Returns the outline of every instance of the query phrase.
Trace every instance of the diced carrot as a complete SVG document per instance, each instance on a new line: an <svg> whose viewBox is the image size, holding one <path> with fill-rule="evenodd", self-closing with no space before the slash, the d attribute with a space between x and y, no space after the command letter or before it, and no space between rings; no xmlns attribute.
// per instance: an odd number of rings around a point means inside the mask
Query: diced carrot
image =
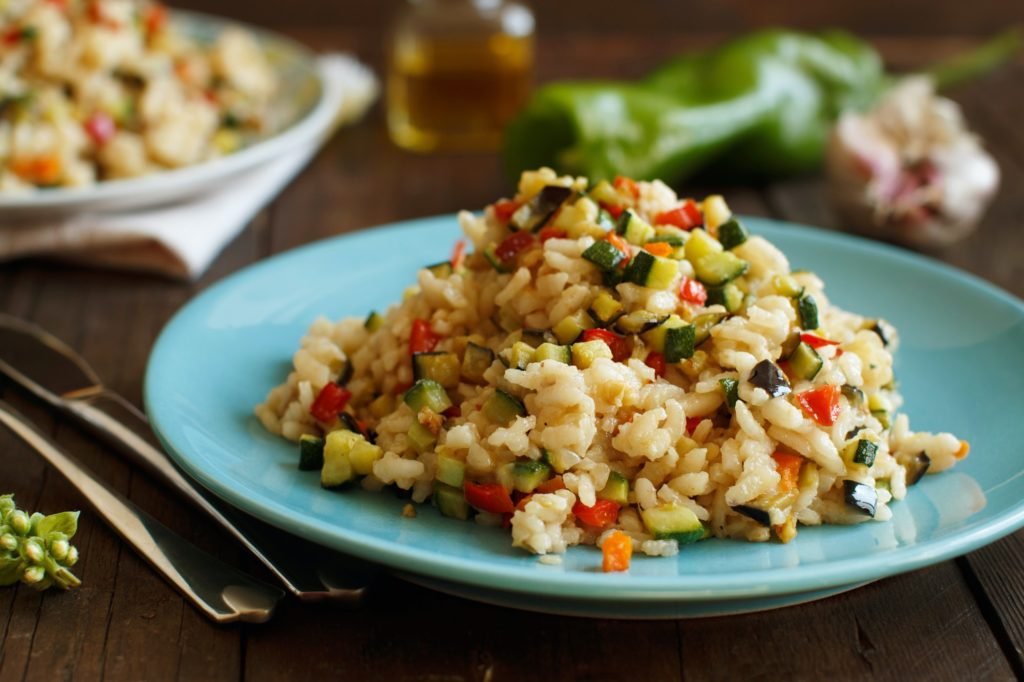
<svg viewBox="0 0 1024 682"><path fill-rule="evenodd" d="M625 255L627 259L630 257L630 250L627 242L619 235L613 232L609 232L605 238L613 246Z"/></svg>
<svg viewBox="0 0 1024 682"><path fill-rule="evenodd" d="M669 244L665 242L649 242L642 247L652 255L665 257L670 256L673 252L673 247Z"/></svg>
<svg viewBox="0 0 1024 682"><path fill-rule="evenodd" d="M540 484L534 489L536 493L552 493L558 490L561 490L565 488L564 482L561 476L558 475Z"/></svg>
<svg viewBox="0 0 1024 682"><path fill-rule="evenodd" d="M776 452L772 456L776 463L776 468L780 476L780 481L779 486L780 492L787 492L797 487L801 468L804 460L802 456L794 454L782 452Z"/></svg>
<svg viewBox="0 0 1024 682"><path fill-rule="evenodd" d="M603 557L602 566L604 572L620 572L629 570L632 552L632 539L625 533L621 531L614 531L606 537L602 545L602 553Z"/></svg>
<svg viewBox="0 0 1024 682"><path fill-rule="evenodd" d="M450 259L451 265L454 270L458 270L461 266L465 258L466 241L461 239L456 242Z"/></svg>
<svg viewBox="0 0 1024 682"><path fill-rule="evenodd" d="M637 183L631 178L623 176L617 176L613 182L613 186L618 192L627 194L634 199L639 198L640 193L640 189Z"/></svg>
<svg viewBox="0 0 1024 682"><path fill-rule="evenodd" d="M959 460L965 458L969 454L970 450L970 444L964 440L960 440L960 447L955 454L955 458Z"/></svg>

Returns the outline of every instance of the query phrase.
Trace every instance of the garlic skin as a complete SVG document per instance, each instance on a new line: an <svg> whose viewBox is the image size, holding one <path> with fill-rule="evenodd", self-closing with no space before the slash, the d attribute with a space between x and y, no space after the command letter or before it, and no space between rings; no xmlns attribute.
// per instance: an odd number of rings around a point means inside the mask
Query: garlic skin
<svg viewBox="0 0 1024 682"><path fill-rule="evenodd" d="M973 231L999 185L999 169L993 158L983 149L977 137L968 130L958 104L935 94L933 83L926 77L911 77L900 82L887 93L875 108L865 113L843 113L832 132L827 149L826 166L831 199L839 215L849 227L866 235L921 248L946 246L962 239Z"/></svg>

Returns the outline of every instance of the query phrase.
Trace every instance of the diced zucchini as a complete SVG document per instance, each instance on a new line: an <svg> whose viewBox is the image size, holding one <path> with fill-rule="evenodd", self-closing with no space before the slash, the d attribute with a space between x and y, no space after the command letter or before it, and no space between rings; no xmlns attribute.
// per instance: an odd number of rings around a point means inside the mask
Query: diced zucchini
<svg viewBox="0 0 1024 682"><path fill-rule="evenodd" d="M728 283L723 286L713 287L711 286L707 287L707 298L706 305L722 305L728 312L733 313L738 312L743 305L744 295L742 291L734 283Z"/></svg>
<svg viewBox="0 0 1024 682"><path fill-rule="evenodd" d="M590 367L597 358L613 359L613 353L607 344L599 340L573 343L571 347L572 362L575 366L581 369L586 369Z"/></svg>
<svg viewBox="0 0 1024 682"><path fill-rule="evenodd" d="M623 270L620 268L616 268L612 270L604 271L602 275L602 283L605 287L614 288L623 281Z"/></svg>
<svg viewBox="0 0 1024 682"><path fill-rule="evenodd" d="M615 270L625 257L624 254L607 240L602 239L595 242L582 252L582 257L606 272Z"/></svg>
<svg viewBox="0 0 1024 682"><path fill-rule="evenodd" d="M800 342L787 360L794 375L804 380L811 381L815 378L823 366L824 362L815 349L805 342Z"/></svg>
<svg viewBox="0 0 1024 682"><path fill-rule="evenodd" d="M885 397L878 393L872 393L868 398L867 404L870 412L880 423L884 429L891 427L890 415L892 408L892 404Z"/></svg>
<svg viewBox="0 0 1024 682"><path fill-rule="evenodd" d="M645 310L638 310L620 317L614 324L615 328L620 332L626 334L640 334L661 324L667 319L668 315L661 315Z"/></svg>
<svg viewBox="0 0 1024 682"><path fill-rule="evenodd" d="M819 320L818 307L814 298L810 295L802 295L797 300L797 307L801 323L801 328L807 330L813 330L819 328Z"/></svg>
<svg viewBox="0 0 1024 682"><path fill-rule="evenodd" d="M429 379L420 379L405 393L404 400L414 412L418 413L425 408L439 414L451 407L452 403L444 387L437 382Z"/></svg>
<svg viewBox="0 0 1024 682"><path fill-rule="evenodd" d="M605 486L597 494L597 498L608 500L624 506L628 504L629 486L629 480L624 476L616 471L612 471L609 476Z"/></svg>
<svg viewBox="0 0 1024 682"><path fill-rule="evenodd" d="M375 311L371 311L364 322L364 327L371 333L376 331L383 325L383 317Z"/></svg>
<svg viewBox="0 0 1024 682"><path fill-rule="evenodd" d="M345 430L338 430L327 434L323 451L324 463L321 472L321 486L325 488L336 488L353 479L355 474L350 458L351 451L356 442L365 440L361 435Z"/></svg>
<svg viewBox="0 0 1024 682"><path fill-rule="evenodd" d="M871 467L875 460L878 448L877 444L869 440L862 438L853 443L849 446L850 450L850 459L853 463Z"/></svg>
<svg viewBox="0 0 1024 682"><path fill-rule="evenodd" d="M685 245L685 258L695 264L697 260L706 255L723 251L722 245L702 229L697 228L691 231Z"/></svg>
<svg viewBox="0 0 1024 682"><path fill-rule="evenodd" d="M354 443L349 453L349 459L354 473L358 475L368 475L372 473L373 464L384 455L381 447L369 442L364 437Z"/></svg>
<svg viewBox="0 0 1024 682"><path fill-rule="evenodd" d="M649 240L648 243L666 243L673 247L683 247L686 241L680 236L673 234L657 234Z"/></svg>
<svg viewBox="0 0 1024 682"><path fill-rule="evenodd" d="M724 378L719 380L719 382L724 394L726 402L730 409L734 408L736 403L739 399L738 392L738 387L739 383L737 379L731 378Z"/></svg>
<svg viewBox="0 0 1024 682"><path fill-rule="evenodd" d="M771 283L774 291L779 295L791 298L799 298L804 292L804 287L798 283L796 279L789 275L776 275L771 278Z"/></svg>
<svg viewBox="0 0 1024 682"><path fill-rule="evenodd" d="M560 345L549 343L543 343L534 351L531 362L541 362L545 360L552 360L566 364L571 364L572 358L569 345Z"/></svg>
<svg viewBox="0 0 1024 682"><path fill-rule="evenodd" d="M589 194L595 201L609 205L616 206L620 204L621 199L618 193L610 183L605 180L601 180L590 190Z"/></svg>
<svg viewBox="0 0 1024 682"><path fill-rule="evenodd" d="M437 461L435 477L438 481L453 487L461 489L463 485L465 473L465 462L446 455L440 455Z"/></svg>
<svg viewBox="0 0 1024 682"><path fill-rule="evenodd" d="M662 353L668 363L674 363L693 356L695 348L696 329L694 325L688 324L676 315L671 315L664 323L643 333L642 337L646 345L652 350Z"/></svg>
<svg viewBox="0 0 1024 682"><path fill-rule="evenodd" d="M520 340L535 349L539 347L542 344L549 341L550 336L545 330L541 329L524 328L521 333Z"/></svg>
<svg viewBox="0 0 1024 682"><path fill-rule="evenodd" d="M350 381L354 371L351 361L347 360L341 360L338 372L338 376L335 380L335 383L340 386L344 386Z"/></svg>
<svg viewBox="0 0 1024 682"><path fill-rule="evenodd" d="M619 317L624 311L623 304L619 301L607 290L601 290L591 303L588 313L595 323L601 327L607 327Z"/></svg>
<svg viewBox="0 0 1024 682"><path fill-rule="evenodd" d="M869 329L879 337L885 347L888 347L895 337L895 330L886 321L879 319L873 322Z"/></svg>
<svg viewBox="0 0 1024 682"><path fill-rule="evenodd" d="M407 434L409 440L418 453L422 454L433 451L437 441L437 436L431 432L428 428L416 420L410 427Z"/></svg>
<svg viewBox="0 0 1024 682"><path fill-rule="evenodd" d="M519 208L510 218L509 227L514 230L533 231L538 230L546 225L563 203L573 195L572 188L556 185L547 185L535 196L528 202Z"/></svg>
<svg viewBox="0 0 1024 682"><path fill-rule="evenodd" d="M724 249L729 250L745 242L749 237L749 231L734 217L719 225L717 233L718 239Z"/></svg>
<svg viewBox="0 0 1024 682"><path fill-rule="evenodd" d="M626 209L621 215L616 230L619 234L624 236L627 242L640 246L646 243L655 233L654 228L641 218L632 209Z"/></svg>
<svg viewBox="0 0 1024 682"><path fill-rule="evenodd" d="M594 324L590 315L583 311L578 311L562 320L552 328L552 332L560 344L570 344L576 341L585 330L593 328Z"/></svg>
<svg viewBox="0 0 1024 682"><path fill-rule="evenodd" d="M512 423L518 416L526 416L527 412L525 407L519 399L497 388L494 393L485 401L482 410L484 414L489 420L502 426L506 426Z"/></svg>
<svg viewBox="0 0 1024 682"><path fill-rule="evenodd" d="M531 494L536 487L550 478L552 474L552 469L549 464L541 461L526 460L514 462L511 468L511 478L512 488L522 493Z"/></svg>
<svg viewBox="0 0 1024 682"><path fill-rule="evenodd" d="M453 272L452 264L449 260L424 267L433 274L437 278L448 278Z"/></svg>
<svg viewBox="0 0 1024 682"><path fill-rule="evenodd" d="M449 352L424 352L422 353L414 353L412 357L414 380L427 379L435 381L446 388L454 388L458 386L460 377L460 363L457 355Z"/></svg>
<svg viewBox="0 0 1024 682"><path fill-rule="evenodd" d="M623 276L623 280L653 289L664 290L669 288L679 272L677 262L671 259L653 255L646 251L638 251L627 266Z"/></svg>
<svg viewBox="0 0 1024 682"><path fill-rule="evenodd" d="M509 273L508 269L496 254L496 248L494 244L491 244L484 248L482 252L485 258L498 273Z"/></svg>
<svg viewBox="0 0 1024 682"><path fill-rule="evenodd" d="M877 491L873 486L856 481L847 479L843 481L844 491L844 498L847 504L850 508L858 513L873 517L876 512L878 501Z"/></svg>
<svg viewBox="0 0 1024 682"><path fill-rule="evenodd" d="M780 358L785 359L792 355L801 342L801 336L799 331L792 331L783 342L781 346L781 351Z"/></svg>
<svg viewBox="0 0 1024 682"><path fill-rule="evenodd" d="M494 361L494 352L487 348L468 341L464 354L461 366L461 375L463 380L472 383L485 383L484 374Z"/></svg>
<svg viewBox="0 0 1024 682"><path fill-rule="evenodd" d="M705 254L692 262L697 278L703 283L709 286L721 286L735 279L745 273L749 268L749 263L730 252L724 251Z"/></svg>
<svg viewBox="0 0 1024 682"><path fill-rule="evenodd" d="M597 225L607 231L615 229L616 221L610 212L603 208L599 208L596 221Z"/></svg>
<svg viewBox="0 0 1024 682"><path fill-rule="evenodd" d="M319 437L308 434L305 434L300 437L299 444L299 458L298 469L305 471L313 471L322 469L324 460L324 448L325 442L324 438Z"/></svg>
<svg viewBox="0 0 1024 682"><path fill-rule="evenodd" d="M851 385L847 384L841 387L841 394L846 397L852 407L862 407L865 403L865 397L864 392L860 389Z"/></svg>
<svg viewBox="0 0 1024 682"><path fill-rule="evenodd" d="M468 520L470 508L466 500L462 489L442 483L434 483L433 499L441 514L445 516L462 520Z"/></svg>
<svg viewBox="0 0 1024 682"><path fill-rule="evenodd" d="M768 511L752 505L738 505L731 508L735 511L755 521L760 525L767 527L771 525L770 515Z"/></svg>
<svg viewBox="0 0 1024 682"><path fill-rule="evenodd" d="M706 537L706 530L693 511L688 508L670 503L641 511L641 515L646 528L657 539L675 539L680 545L694 543Z"/></svg>
<svg viewBox="0 0 1024 682"><path fill-rule="evenodd" d="M507 354L510 368L519 369L521 370L526 368L533 358L534 348L528 344L517 340L509 350Z"/></svg>
<svg viewBox="0 0 1024 682"><path fill-rule="evenodd" d="M716 313L712 312L699 315L694 318L692 322L695 328L695 345L699 345L709 338L712 327L718 324L727 317L727 313Z"/></svg>

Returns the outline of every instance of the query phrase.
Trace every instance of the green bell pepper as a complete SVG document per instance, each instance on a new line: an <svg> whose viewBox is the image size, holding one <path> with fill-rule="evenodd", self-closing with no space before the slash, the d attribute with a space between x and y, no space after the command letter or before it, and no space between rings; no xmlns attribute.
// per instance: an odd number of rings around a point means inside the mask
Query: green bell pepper
<svg viewBox="0 0 1024 682"><path fill-rule="evenodd" d="M723 178L766 179L798 173L819 168L830 128L842 110L862 110L872 105L891 83L876 52L870 45L846 33L835 31L816 34L771 30L750 34L705 52L677 57L640 82L557 82L541 88L506 132L505 155L508 170L514 176L523 170L549 164L567 173L582 173L596 180L621 174L638 179L660 178L676 183L701 171ZM950 61L934 76L941 85L968 78L1005 60L1020 45L1020 33L1002 36L969 57Z"/></svg>

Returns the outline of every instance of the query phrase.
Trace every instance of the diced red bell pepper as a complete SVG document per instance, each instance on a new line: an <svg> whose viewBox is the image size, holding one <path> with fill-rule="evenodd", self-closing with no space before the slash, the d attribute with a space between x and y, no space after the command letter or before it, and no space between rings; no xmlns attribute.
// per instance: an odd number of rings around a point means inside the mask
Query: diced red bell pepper
<svg viewBox="0 0 1024 682"><path fill-rule="evenodd" d="M682 229L689 230L699 226L703 223L703 217L695 202L691 200L686 200L678 207L660 213L655 216L654 225L671 225Z"/></svg>
<svg viewBox="0 0 1024 682"><path fill-rule="evenodd" d="M535 493L551 493L565 488L565 484L561 475L557 475L552 478L539 484L534 490Z"/></svg>
<svg viewBox="0 0 1024 682"><path fill-rule="evenodd" d="M616 176L613 182L614 188L621 193L629 194L634 199L639 198L640 192L638 184L631 178L623 176Z"/></svg>
<svg viewBox="0 0 1024 682"><path fill-rule="evenodd" d="M514 513L515 507L509 493L502 485L497 483L489 484L478 484L467 481L464 484L464 492L467 502L478 510L496 514Z"/></svg>
<svg viewBox="0 0 1024 682"><path fill-rule="evenodd" d="M542 244L543 243L550 239L559 239L567 237L567 232L563 229L548 225L544 227L538 232L538 236Z"/></svg>
<svg viewBox="0 0 1024 682"><path fill-rule="evenodd" d="M493 205L493 209L496 217L501 223L506 223L510 220L512 216L521 206L520 202L509 200L500 200Z"/></svg>
<svg viewBox="0 0 1024 682"><path fill-rule="evenodd" d="M656 351L651 351L644 360L645 364L652 368L658 377L664 377L666 370L666 361L664 355Z"/></svg>
<svg viewBox="0 0 1024 682"><path fill-rule="evenodd" d="M702 416L697 416L693 417L686 417L686 429L687 433L692 434L702 421L703 421L708 417Z"/></svg>
<svg viewBox="0 0 1024 682"><path fill-rule="evenodd" d="M800 334L801 341L816 349L826 346L838 346L840 342L828 340L813 334L804 332ZM834 357L839 357L843 354L843 350L837 347Z"/></svg>
<svg viewBox="0 0 1024 682"><path fill-rule="evenodd" d="M151 36L159 31L166 25L168 16L167 8L161 4L152 4L147 9L144 18L144 26L146 34Z"/></svg>
<svg viewBox="0 0 1024 682"><path fill-rule="evenodd" d="M453 405L442 412L443 416L450 418L456 418L461 416L461 407L458 405Z"/></svg>
<svg viewBox="0 0 1024 682"><path fill-rule="evenodd" d="M325 423L333 421L345 407L352 396L350 391L333 383L328 383L320 391L310 408L310 414L319 421Z"/></svg>
<svg viewBox="0 0 1024 682"><path fill-rule="evenodd" d="M582 331L582 339L584 342L591 341L601 341L608 345L616 362L620 362L629 357L629 344L625 338L605 329L590 329Z"/></svg>
<svg viewBox="0 0 1024 682"><path fill-rule="evenodd" d="M441 339L441 337L432 331L428 320L417 319L412 322L409 346L410 354L433 351Z"/></svg>
<svg viewBox="0 0 1024 682"><path fill-rule="evenodd" d="M84 128L87 134L96 145L102 145L109 141L116 133L116 124L112 117L104 112L95 112L84 122Z"/></svg>
<svg viewBox="0 0 1024 682"><path fill-rule="evenodd" d="M519 231L513 233L507 237L496 247L495 252L496 257L503 263L509 263L513 261L519 253L533 245L537 238L530 232Z"/></svg>
<svg viewBox="0 0 1024 682"><path fill-rule="evenodd" d="M465 259L466 241L460 239L455 244L451 255L450 262L453 270L458 270L462 265Z"/></svg>
<svg viewBox="0 0 1024 682"><path fill-rule="evenodd" d="M687 277L683 277L679 289L679 296L681 300L697 305L705 305L707 298L707 291L704 285L699 281Z"/></svg>
<svg viewBox="0 0 1024 682"><path fill-rule="evenodd" d="M593 506L587 506L578 500L574 505L572 511L575 517L584 524L592 528L603 529L614 524L617 520L620 508L619 504L610 500L598 499Z"/></svg>
<svg viewBox="0 0 1024 682"><path fill-rule="evenodd" d="M796 394L797 401L806 414L823 426L832 426L839 415L841 409L839 398L841 392L839 386L829 385Z"/></svg>
<svg viewBox="0 0 1024 682"><path fill-rule="evenodd" d="M625 210L623 206L605 203L601 201L600 206L611 215L613 219L618 220L624 210Z"/></svg>

